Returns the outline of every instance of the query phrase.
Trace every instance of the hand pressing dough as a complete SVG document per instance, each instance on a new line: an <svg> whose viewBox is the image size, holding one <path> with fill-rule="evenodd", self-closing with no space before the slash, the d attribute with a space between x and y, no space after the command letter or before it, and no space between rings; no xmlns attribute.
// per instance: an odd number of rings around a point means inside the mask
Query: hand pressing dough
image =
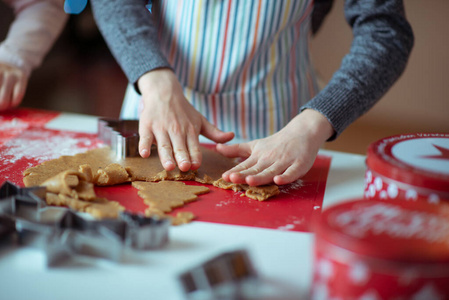
<svg viewBox="0 0 449 300"><path fill-rule="evenodd" d="M225 157L213 150L202 147L203 160L200 169L196 171L181 172L178 168L166 172L161 164L155 148L149 158L131 157L121 160L117 159L109 147L103 147L72 156L64 156L25 170L23 179L25 186L46 185L50 192L58 196L59 200L52 196L50 202L77 208L100 217L116 215L123 207L108 203L105 214L101 213L101 205L93 192L93 185L112 185L130 182L138 189L144 186L144 181L148 182L148 186L139 191L139 194L149 206L146 212L147 216L157 214L163 216L174 208L185 204L196 199L198 195L209 191L207 187L188 186L176 181L185 180L192 180L205 184L210 184L225 189L244 192L247 197L261 201L278 194L280 189L275 185L253 187L243 184L237 184L226 182L221 178L221 174L236 165L236 160ZM194 217L182 215L175 223L182 223ZM96 205L88 205L84 201L94 201ZM76 199L84 202L75 202ZM162 196L164 193L170 196ZM82 183L76 182L81 179Z"/></svg>

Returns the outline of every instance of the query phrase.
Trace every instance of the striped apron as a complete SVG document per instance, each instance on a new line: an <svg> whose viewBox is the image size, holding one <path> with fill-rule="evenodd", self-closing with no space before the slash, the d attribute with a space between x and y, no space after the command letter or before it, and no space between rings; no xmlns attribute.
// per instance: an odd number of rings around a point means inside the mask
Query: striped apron
<svg viewBox="0 0 449 300"><path fill-rule="evenodd" d="M160 46L183 86L185 95L192 105L212 123L224 131L233 131L237 135L233 142L242 142L268 136L283 128L299 111L300 107L313 97L318 90L308 52L308 41L313 0L189 0L168 0L159 2L159 6L151 11L157 21ZM138 118L140 97L131 85L127 89L121 115L122 119Z"/></svg>

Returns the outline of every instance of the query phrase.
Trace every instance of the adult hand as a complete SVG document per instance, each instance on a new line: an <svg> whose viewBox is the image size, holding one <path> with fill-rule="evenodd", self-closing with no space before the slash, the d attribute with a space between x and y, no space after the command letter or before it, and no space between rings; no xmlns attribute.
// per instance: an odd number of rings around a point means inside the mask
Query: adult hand
<svg viewBox="0 0 449 300"><path fill-rule="evenodd" d="M214 142L223 143L231 140L235 134L231 132L224 132L215 127L190 104L184 96L182 88L175 74L169 69L164 68L151 71L143 75L137 82L142 95L142 109L139 124L139 152L142 157L149 157L151 150L151 145L156 143L161 163L166 170L173 170L177 164L181 171L194 170L199 168L202 159L198 137L200 133Z"/></svg>
<svg viewBox="0 0 449 300"><path fill-rule="evenodd" d="M28 76L19 68L8 64L0 63L0 111L4 110L18 106L21 102L23 98L25 93L28 80Z"/></svg>
<svg viewBox="0 0 449 300"><path fill-rule="evenodd" d="M322 145L328 139L334 134L334 130L328 120L321 114L315 110L306 109L289 122L284 128L275 134L266 138L256 140L246 143L231 145L225 145L221 144L217 145L217 150L222 154L229 157L239 157L246 158L245 160L227 172L223 173L222 178L227 181L240 184L244 183L254 186L268 184L273 182L278 185L288 184L295 181L306 174L313 165L319 149Z"/></svg>

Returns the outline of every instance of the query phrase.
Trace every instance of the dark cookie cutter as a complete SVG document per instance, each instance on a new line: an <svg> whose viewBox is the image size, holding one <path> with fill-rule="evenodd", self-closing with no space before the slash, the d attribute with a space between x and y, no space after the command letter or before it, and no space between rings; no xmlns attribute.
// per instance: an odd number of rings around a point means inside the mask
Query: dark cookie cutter
<svg viewBox="0 0 449 300"><path fill-rule="evenodd" d="M44 199L46 191L45 187L29 188L22 188L6 181L0 188L0 237L4 237L17 234L19 244L25 244L29 235L41 237L45 240L40 243L46 254L48 266L54 266L64 258L76 255L94 257L101 257L115 261L120 261L125 246L141 250L159 248L168 243L168 232L171 220L134 214L129 212L122 212L118 219L100 220L88 220L69 208L47 206Z"/></svg>
<svg viewBox="0 0 449 300"><path fill-rule="evenodd" d="M111 149L115 152L117 159L123 159L127 157L134 157L139 155L138 146L139 139L138 130L138 120L120 120L114 119L100 118L98 121L98 138L111 147Z"/></svg>
<svg viewBox="0 0 449 300"><path fill-rule="evenodd" d="M248 253L244 250L236 250L223 253L179 275L179 280L183 289L187 299L203 300L208 299L252 299L257 292L258 276L249 258Z"/></svg>

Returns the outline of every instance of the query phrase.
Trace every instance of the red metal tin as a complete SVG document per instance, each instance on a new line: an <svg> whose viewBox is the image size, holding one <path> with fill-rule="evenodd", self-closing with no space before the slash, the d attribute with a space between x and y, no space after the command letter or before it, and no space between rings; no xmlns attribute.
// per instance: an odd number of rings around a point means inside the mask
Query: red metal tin
<svg viewBox="0 0 449 300"><path fill-rule="evenodd" d="M434 205L422 202L367 200L354 200L331 207L323 212L315 227L314 271L311 295L311 300L326 299L449 299L449 204Z"/></svg>
<svg viewBox="0 0 449 300"><path fill-rule="evenodd" d="M387 200L400 199L416 201L426 201L432 203L438 203L443 200L449 201L449 133L416 133L392 136L382 139L371 144L368 150L366 162L367 168L365 176L365 188L364 199L378 199Z"/></svg>

